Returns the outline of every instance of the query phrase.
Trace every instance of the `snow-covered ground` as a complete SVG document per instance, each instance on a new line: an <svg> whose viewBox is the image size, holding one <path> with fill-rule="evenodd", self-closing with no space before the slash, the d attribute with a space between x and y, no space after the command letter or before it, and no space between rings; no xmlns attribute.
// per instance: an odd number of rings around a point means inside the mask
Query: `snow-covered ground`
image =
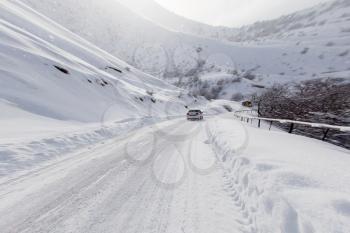
<svg viewBox="0 0 350 233"><path fill-rule="evenodd" d="M117 137L100 144L69 155L64 159L57 159L39 168L15 176L3 177L0 181L0 226L3 232L170 232L224 232L279 232L283 233L338 232L347 233L350 229L350 188L349 183L350 175L348 167L350 163L349 151L311 139L275 131L257 129L234 120L233 114L206 118L205 122L187 122L183 119L175 119L141 128L121 137Z"/></svg>
<svg viewBox="0 0 350 233"><path fill-rule="evenodd" d="M0 232L111 232L174 233L181 232L318 233L350 233L350 156L349 151L323 142L274 130L259 129L235 120L232 111L241 109L241 104L224 100L207 101L202 97L193 97L185 91L137 69L99 48L104 44L94 45L61 26L17 0L0 1L0 228ZM202 48L217 52L232 51L243 61L266 75L279 67L266 61L266 53L275 61L286 45L257 46L250 44L243 47L191 36L176 37L187 41L193 49L193 41L207 42L208 46ZM69 4L64 1L26 1L41 9L60 9L49 16L60 17L65 26L79 26L83 17L71 19L76 9L96 10L95 5L79 1ZM97 19L86 24L93 38L104 40L111 47L110 34L102 34L105 25ZM312 51L307 50L304 61L293 55L293 64L307 69L324 71L321 63L313 63ZM185 112L192 108L199 108L205 111L205 122L186 122ZM324 62L336 65L336 71L347 66L342 56L324 56ZM217 83L232 76L219 70L217 74L206 74L201 79ZM181 64L189 64L183 58L193 59L186 44L175 52ZM250 92L249 85L261 84L265 81L244 79L236 89ZM223 64L233 58L220 54L211 57L210 61ZM334 55L348 46L345 35L340 46L331 46L330 53ZM165 41L175 35L159 27ZM136 57L142 62L149 60L141 49ZM132 51L126 42L117 44L128 52ZM68 6L72 11L58 12ZM128 9L120 8L120 12L127 13ZM125 40L131 35L141 39L134 34L126 34ZM297 51L293 44L289 52ZM150 49L148 54L158 58ZM346 71L341 73L342 77L348 77ZM102 12L108 19L109 13Z"/></svg>
<svg viewBox="0 0 350 233"><path fill-rule="evenodd" d="M260 129L232 120L232 114L219 116L209 123L211 141L225 175L229 190L246 213L253 221L256 232L348 232L350 228L350 188L349 183L350 175L348 167L350 163L350 155L349 151L320 141L304 137L292 135L276 130Z"/></svg>

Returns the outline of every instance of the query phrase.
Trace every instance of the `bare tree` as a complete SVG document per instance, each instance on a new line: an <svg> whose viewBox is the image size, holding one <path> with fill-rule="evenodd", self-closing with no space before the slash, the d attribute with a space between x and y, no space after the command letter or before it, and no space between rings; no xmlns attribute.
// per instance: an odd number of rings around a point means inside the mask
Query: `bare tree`
<svg viewBox="0 0 350 233"><path fill-rule="evenodd" d="M346 126L350 126L350 83L346 82L342 79L314 79L296 84L282 85L275 85L267 90L259 96L255 96L254 101L259 107L259 115L263 117L295 120ZM350 147L350 135L348 134L336 132L330 132L336 142L340 142ZM319 137L320 130L308 128L299 127L298 132L300 133ZM281 125L282 129L285 126Z"/></svg>

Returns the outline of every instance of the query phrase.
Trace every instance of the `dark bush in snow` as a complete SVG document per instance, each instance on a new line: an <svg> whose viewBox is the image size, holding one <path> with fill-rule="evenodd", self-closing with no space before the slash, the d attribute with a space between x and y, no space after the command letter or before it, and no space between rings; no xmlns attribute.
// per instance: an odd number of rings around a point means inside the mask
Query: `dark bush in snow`
<svg viewBox="0 0 350 233"><path fill-rule="evenodd" d="M222 79L218 81L217 82L218 87L219 86L223 86L224 85L226 80Z"/></svg>
<svg viewBox="0 0 350 233"><path fill-rule="evenodd" d="M224 108L229 112L233 112L233 108L231 106L227 105L223 105Z"/></svg>
<svg viewBox="0 0 350 233"><path fill-rule="evenodd" d="M331 47L335 45L335 43L331 41L326 44L327 47Z"/></svg>
<svg viewBox="0 0 350 233"><path fill-rule="evenodd" d="M101 78L101 82L105 85L109 85L109 84L106 80L102 79Z"/></svg>
<svg viewBox="0 0 350 233"><path fill-rule="evenodd" d="M153 96L154 94L154 92L150 90L147 90L146 92L149 96Z"/></svg>
<svg viewBox="0 0 350 233"><path fill-rule="evenodd" d="M59 66L55 65L54 66L55 68L61 72L65 74L70 74L68 70Z"/></svg>
<svg viewBox="0 0 350 233"><path fill-rule="evenodd" d="M211 93L211 97L208 99L218 99L218 98L220 94L223 89L223 87L221 86L216 86L211 88L211 92L209 93Z"/></svg>
<svg viewBox="0 0 350 233"><path fill-rule="evenodd" d="M106 69L110 69L115 71L119 73L121 73L123 72L119 69L114 67L108 66L107 65Z"/></svg>
<svg viewBox="0 0 350 233"><path fill-rule="evenodd" d="M252 87L259 88L260 89L264 89L265 87L266 86L255 84L253 84Z"/></svg>
<svg viewBox="0 0 350 233"><path fill-rule="evenodd" d="M339 56L343 57L348 55L349 54L349 50L347 50L339 54Z"/></svg>
<svg viewBox="0 0 350 233"><path fill-rule="evenodd" d="M244 98L244 97L241 93L238 93L234 94L231 98L232 101L237 101L238 102L243 100Z"/></svg>
<svg viewBox="0 0 350 233"><path fill-rule="evenodd" d="M350 33L350 28L344 28L340 30L342 31L340 32L345 33Z"/></svg>
<svg viewBox="0 0 350 233"><path fill-rule="evenodd" d="M322 20L324 21L321 21L317 24L320 26L322 26L326 24L327 22L327 20Z"/></svg>
<svg viewBox="0 0 350 233"><path fill-rule="evenodd" d="M309 50L309 48L304 48L301 52L301 54L307 54Z"/></svg>
<svg viewBox="0 0 350 233"><path fill-rule="evenodd" d="M255 75L249 72L246 73L242 76L246 79L251 80L253 80L257 77Z"/></svg>
<svg viewBox="0 0 350 233"><path fill-rule="evenodd" d="M230 81L233 83L239 83L243 80L240 78L235 78Z"/></svg>

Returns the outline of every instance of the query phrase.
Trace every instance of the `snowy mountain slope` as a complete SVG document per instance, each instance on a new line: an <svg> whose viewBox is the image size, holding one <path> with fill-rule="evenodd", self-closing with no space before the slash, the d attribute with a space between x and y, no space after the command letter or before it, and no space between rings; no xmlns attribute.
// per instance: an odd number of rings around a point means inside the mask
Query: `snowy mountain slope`
<svg viewBox="0 0 350 233"><path fill-rule="evenodd" d="M313 39L331 39L337 35L341 37L345 36L347 31L349 31L349 25L350 17L349 10L350 4L348 0L333 0L335 1L330 1L305 10L286 15L274 20L264 21L258 22L252 25L248 25L240 28L238 35L236 35L235 41L252 41L259 40L257 41L272 40L301 40L306 38Z"/></svg>
<svg viewBox="0 0 350 233"><path fill-rule="evenodd" d="M154 23L164 27L169 30L201 37L216 39L229 40L227 41L234 40L232 37L238 33L238 29L234 28L225 27L219 26L213 26L202 23L188 19L184 17L178 15L166 9L159 4L155 1L151 0L117 0L138 14L150 20Z"/></svg>
<svg viewBox="0 0 350 233"><path fill-rule="evenodd" d="M202 98L195 98L189 95L183 90L170 85L159 79L146 74L134 68L81 38L28 7L20 1L8 1L0 3L0 144L0 176L32 168L61 157L65 157L68 153L73 152L121 135L143 126L166 120L173 117L183 117L188 109L200 105L208 114L226 111L221 103L216 104L206 107L207 101Z"/></svg>
<svg viewBox="0 0 350 233"><path fill-rule="evenodd" d="M130 1L122 0L118 0L139 14L168 29L184 33L225 41L238 42L274 39L298 39L304 35L301 29L312 28L311 36L315 37L319 36L326 37L337 32L328 29L332 28L336 30L348 31L349 11L348 12L349 2L346 0L334 0L297 12L283 16L274 20L262 21L257 22L251 25L246 25L239 28L216 27L193 21L177 15L164 8L154 1L150 0L138 1L134 0Z"/></svg>
<svg viewBox="0 0 350 233"><path fill-rule="evenodd" d="M192 79L186 80L187 78L192 76L198 65L198 60L207 61L204 74L213 73L215 77L221 74L225 77L234 70L243 75L248 72L255 76L253 85L250 80L239 85L248 86L241 93L246 94L260 91L262 87L269 86L276 82L281 83L323 77L338 77L339 72L348 73L350 66L348 59L350 47L348 42L350 35L346 28L348 20L344 12L350 9L343 1L336 1L337 4L345 4L340 7L332 7L326 12L324 7L334 5L330 3L313 8L324 13L316 14L309 18L306 16L294 17L301 18L305 21L323 22L325 18L339 18L335 22L331 20L320 24L315 24L286 31L284 37L278 38L273 37L259 41L245 41L238 43L228 43L196 36L168 30L159 22L155 23L138 15L134 11L119 3L111 0L82 2L75 0L66 0L55 2L44 0L24 0L31 6L101 48L119 57L142 70L160 77L172 78L185 80L184 86L191 86ZM229 94L221 93L220 95L229 98L238 92L232 90ZM227 89L237 90L235 83L232 87ZM236 80L235 75L228 82ZM198 47L203 48L199 55ZM294 15L305 14L301 12ZM293 17L289 20L293 23ZM221 71L217 75L217 69ZM250 35L248 30L246 36ZM71 20L74 15L74 22Z"/></svg>
<svg viewBox="0 0 350 233"><path fill-rule="evenodd" d="M172 41L176 34L168 32L161 27L153 24L142 17L137 15L123 5L116 1L112 0L94 1L90 0L83 2L76 0L50 1L43 0L37 1L26 0L24 2L28 3L31 7L51 18L56 22L64 26L73 32L88 40L97 46L129 62L133 62L133 54L137 48L153 40L156 34L157 37L153 44L160 44L164 43L168 40Z"/></svg>
<svg viewBox="0 0 350 233"><path fill-rule="evenodd" d="M186 112L185 106L197 101L182 90L168 84L163 81L139 71L67 30L18 1L0 1L0 151L0 176L13 172L39 165L47 160L51 160L83 147L97 143L154 121L160 121L162 116L181 115Z"/></svg>
<svg viewBox="0 0 350 233"><path fill-rule="evenodd" d="M21 109L42 116L59 120L89 122L97 122L101 120L101 115L110 105L115 104L120 107L120 117L129 116L138 116L146 114L147 104L138 99L147 96L151 98L147 92L154 92L154 98L162 101L177 96L180 91L158 79L142 73L80 38L27 7L19 1L8 1L1 3L1 73L1 98L7 101L2 103L8 106L8 102Z"/></svg>

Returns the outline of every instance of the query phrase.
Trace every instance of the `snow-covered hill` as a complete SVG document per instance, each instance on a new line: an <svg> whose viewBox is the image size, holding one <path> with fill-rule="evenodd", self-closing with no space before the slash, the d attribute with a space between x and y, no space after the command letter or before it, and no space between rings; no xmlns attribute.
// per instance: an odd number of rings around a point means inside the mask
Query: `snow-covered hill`
<svg viewBox="0 0 350 233"><path fill-rule="evenodd" d="M153 0L117 0L138 14L150 20L154 23L168 29L168 30L201 37L208 38L231 41L235 40L234 36L238 34L239 30L236 28L232 28L220 26L213 26L202 23L188 19L184 17L178 15L164 8L160 4Z"/></svg>
<svg viewBox="0 0 350 233"><path fill-rule="evenodd" d="M170 30L193 35L225 41L233 42L256 41L262 41L272 39L290 39L294 40L307 35L314 37L320 36L325 37L333 35L338 30L344 32L348 31L349 12L348 8L350 4L348 0L334 0L327 3L320 4L314 7L290 14L282 16L274 20L260 21L250 25L243 26L239 28L217 27L190 20L176 14L164 8L153 0L144 0L140 1L134 0L118 0L140 15L141 15L155 23L160 25ZM334 30L327 30L332 27Z"/></svg>
<svg viewBox="0 0 350 233"><path fill-rule="evenodd" d="M335 37L344 37L349 31L349 25L350 15L349 11L350 3L348 0L336 0L334 1L330 1L302 11L280 17L280 18L274 20L258 22L252 25L242 27L236 36L235 41L250 41L281 40L285 40L290 41L307 39L309 40L328 39L332 39ZM333 46L330 43L329 46Z"/></svg>
<svg viewBox="0 0 350 233"><path fill-rule="evenodd" d="M278 19L242 28L235 40L243 42L228 43L223 40L217 40L196 36L188 30L178 32L168 24L161 21L157 23L137 14L137 9L133 10L116 1L110 0L96 1L88 0L83 2L75 0L52 1L44 0L23 0L35 9L48 16L99 47L119 57L142 70L160 77L176 78L170 82L178 83L179 78L188 86L193 85L191 77L198 66L198 59L206 62L205 71L198 74L208 76L212 75L217 78L221 75L222 79L229 80L224 82L235 84L225 87L225 93L219 93L222 98L230 98L238 93L239 86L245 86L241 94L249 94L259 91L264 87L269 86L276 82L280 83L326 77L348 77L350 66L348 60L350 48L349 40L350 32L347 27L349 18L349 6L347 1L340 0L322 5ZM243 78L237 83L237 76L229 73L238 73L240 77L249 76L250 80ZM200 47L202 52L197 52Z"/></svg>
<svg viewBox="0 0 350 233"><path fill-rule="evenodd" d="M1 56L0 65L1 83L0 96L2 100L2 105L6 105L10 109L20 109L29 113L58 120L88 122L95 122L100 121L102 115L113 103L119 106L116 118L137 117L148 114L148 103L154 102L155 109L159 108L159 114L161 105L170 99L178 96L181 90L173 87L158 79L141 72L77 36L29 8L25 5L18 1L1 2L1 35L0 48ZM178 99L179 105L183 101ZM139 100L144 97L144 101Z"/></svg>
<svg viewBox="0 0 350 233"><path fill-rule="evenodd" d="M30 166L81 147L89 145L122 133L133 128L147 123L147 118L154 117L153 121L163 116L184 114L186 110L185 106L198 101L181 90L159 79L143 73L79 37L18 1L1 1L0 6L0 154L0 175L9 172L16 163L16 169Z"/></svg>

